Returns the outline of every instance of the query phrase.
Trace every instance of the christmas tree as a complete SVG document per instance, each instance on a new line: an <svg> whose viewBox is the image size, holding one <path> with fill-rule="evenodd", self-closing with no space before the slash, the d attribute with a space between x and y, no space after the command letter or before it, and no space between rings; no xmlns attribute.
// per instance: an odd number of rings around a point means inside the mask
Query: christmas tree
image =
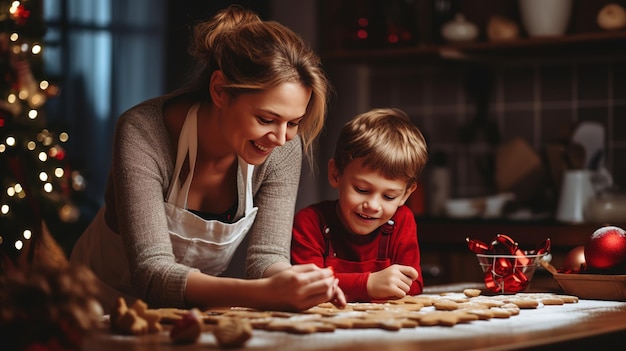
<svg viewBox="0 0 626 351"><path fill-rule="evenodd" d="M13 265L20 262L32 262L36 257L38 248L44 247L48 256L54 252L55 235L48 236L51 223L70 223L77 220L79 213L78 207L74 205L75 193L84 190L84 182L81 174L70 167L64 146L70 137L67 132L47 129L45 105L47 100L56 96L59 89L44 78L43 41L45 30L43 15L42 0L30 0L12 1L0 0L0 121L0 263L0 270L9 263ZM65 248L61 253L66 257L68 252Z"/></svg>

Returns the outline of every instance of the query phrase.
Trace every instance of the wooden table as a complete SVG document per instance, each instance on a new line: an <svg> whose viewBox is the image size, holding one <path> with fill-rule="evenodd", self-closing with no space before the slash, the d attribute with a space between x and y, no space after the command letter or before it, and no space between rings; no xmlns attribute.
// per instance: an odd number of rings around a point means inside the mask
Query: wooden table
<svg viewBox="0 0 626 351"><path fill-rule="evenodd" d="M405 351L425 350L434 351L459 350L571 350L588 349L606 344L620 345L626 338L626 302L590 300L580 300L579 302L556 306L541 306L537 309L521 310L519 315L504 319L479 320L450 327L426 326L390 331L379 329L360 329L350 330L338 329L333 332L299 335L273 331L254 330L253 335L242 350L287 350L310 351L328 350L341 351L353 350L364 351L384 350ZM139 337L111 335L106 329L86 340L84 351L138 351L167 350L178 351L215 350L219 349L211 332L203 333L198 343L190 345L174 345L170 340L167 332ZM426 292L448 291L452 287L459 288L460 283L452 286L428 288Z"/></svg>

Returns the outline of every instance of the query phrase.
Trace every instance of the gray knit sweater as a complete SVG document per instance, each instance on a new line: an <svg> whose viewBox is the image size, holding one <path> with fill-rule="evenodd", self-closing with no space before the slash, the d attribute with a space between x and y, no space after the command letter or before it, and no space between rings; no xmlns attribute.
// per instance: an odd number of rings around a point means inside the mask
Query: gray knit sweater
<svg viewBox="0 0 626 351"><path fill-rule="evenodd" d="M112 230L122 235L131 273L132 284L136 295L151 305L184 307L186 276L195 269L176 263L170 241L164 209L164 202L172 177L176 154L176 145L171 144L163 119L163 105L168 96L164 96L143 102L122 114L117 123L114 141L112 164L105 194L106 220ZM292 224L301 168L302 154L300 137L298 137L281 147L277 147L263 164L254 168L252 187L255 206L259 207L255 222L248 234L249 243L246 262L248 278L260 278L267 267L278 261L289 262ZM245 190L241 170L237 178L239 206L237 210L236 219L242 218L244 211Z"/></svg>

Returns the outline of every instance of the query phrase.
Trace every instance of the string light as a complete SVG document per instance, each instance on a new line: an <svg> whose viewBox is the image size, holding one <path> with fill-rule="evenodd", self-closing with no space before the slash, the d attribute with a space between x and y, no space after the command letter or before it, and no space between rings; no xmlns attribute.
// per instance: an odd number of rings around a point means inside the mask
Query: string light
<svg viewBox="0 0 626 351"><path fill-rule="evenodd" d="M20 100L26 100L28 98L29 94L28 90L24 89L23 89L18 92L18 96Z"/></svg>
<svg viewBox="0 0 626 351"><path fill-rule="evenodd" d="M72 203L71 191L80 191L85 189L85 182L81 174L66 165L60 165L66 158L66 149L62 145L70 139L67 132L54 133L46 129L36 130L40 125L45 123L45 113L42 109L48 98L59 95L59 87L47 80L35 76L43 70L30 65L40 64L46 47L41 42L41 38L34 37L39 31L39 1L12 1L9 6L4 6L0 11L0 19L2 26L0 40L0 60L4 62L2 74L6 82L0 90L0 102L3 112L0 116L0 162L2 169L0 183L0 253L23 250L28 240L40 234L28 227L33 220L40 221L42 215L47 222L49 212L40 210L53 206L56 210L59 219L64 222L78 221L80 209ZM46 206L42 208L33 208L39 206Z"/></svg>
<svg viewBox="0 0 626 351"><path fill-rule="evenodd" d="M15 15L16 14L18 10L20 5L21 5L20 1L14 1L11 3L11 7L9 8L9 12L13 15Z"/></svg>

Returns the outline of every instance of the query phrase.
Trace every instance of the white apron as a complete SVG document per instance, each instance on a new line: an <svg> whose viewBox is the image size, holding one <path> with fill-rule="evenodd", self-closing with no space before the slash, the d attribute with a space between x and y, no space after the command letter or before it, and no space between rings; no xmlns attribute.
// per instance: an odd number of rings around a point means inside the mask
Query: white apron
<svg viewBox="0 0 626 351"><path fill-rule="evenodd" d="M245 215L236 223L224 223L214 220L205 220L186 210L187 198L195 165L197 150L197 114L198 106L194 105L189 112L180 134L175 169L172 182L164 205L174 254L177 262L199 269L206 274L218 275L227 268L237 248L254 222L258 208L253 207L252 194L252 180L253 166L239 159L239 164L245 184ZM105 207L103 206L89 226L81 236L74 247L70 260L72 264L84 264L95 272L101 283L99 300L105 310L112 306L117 298L122 296L130 303L134 300L127 257L125 253L121 236L109 229L104 216ZM190 172L181 188L179 178L182 164L189 153Z"/></svg>
<svg viewBox="0 0 626 351"><path fill-rule="evenodd" d="M165 207L170 237L177 262L192 267L198 268L204 273L211 275L219 275L227 268L237 248L242 241L254 222L258 208L253 207L252 182L253 166L246 163L240 157L238 162L245 182L245 216L233 223L225 223L215 220L205 220L191 212L187 210L187 199L195 165L197 150L197 115L198 105L194 105L189 112L180 134L173 180L166 200ZM181 186L179 177L183 162L189 154L189 174Z"/></svg>

